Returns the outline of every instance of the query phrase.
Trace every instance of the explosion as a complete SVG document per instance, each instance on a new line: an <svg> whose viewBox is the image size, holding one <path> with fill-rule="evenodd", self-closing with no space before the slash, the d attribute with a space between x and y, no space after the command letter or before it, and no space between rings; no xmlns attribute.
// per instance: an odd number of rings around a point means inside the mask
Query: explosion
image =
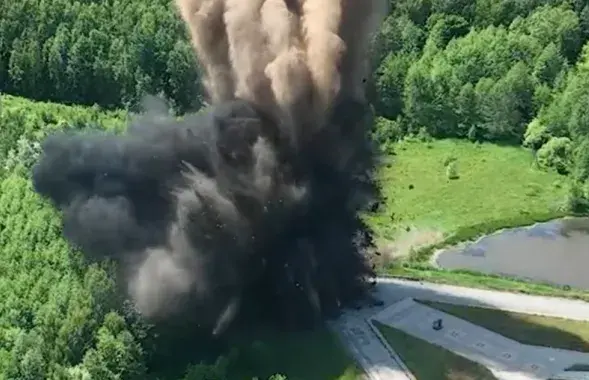
<svg viewBox="0 0 589 380"><path fill-rule="evenodd" d="M131 122L125 134L95 133L51 135L44 143L42 155L33 172L35 191L48 198L63 212L64 236L92 259L114 259L122 269L125 288L141 312L154 320L164 320L176 315L191 315L201 325L220 333L246 309L292 327L310 326L369 296L374 274L370 258L374 249L370 232L358 215L380 196L373 180L374 152L368 133L372 125L371 112L364 95L371 37L385 13L387 0L176 0L178 12L187 25L195 51L203 69L202 78L212 105L207 110L175 119L155 106Z"/></svg>

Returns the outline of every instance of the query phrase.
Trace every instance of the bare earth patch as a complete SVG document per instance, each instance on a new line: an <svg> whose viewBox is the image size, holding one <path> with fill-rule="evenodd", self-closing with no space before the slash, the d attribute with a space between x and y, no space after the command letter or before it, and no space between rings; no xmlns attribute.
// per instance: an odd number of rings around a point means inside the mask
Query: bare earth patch
<svg viewBox="0 0 589 380"><path fill-rule="evenodd" d="M442 242L444 239L443 231L413 227L408 230L400 232L391 240L384 240L379 241L379 248L382 255L392 261L406 257L414 250Z"/></svg>

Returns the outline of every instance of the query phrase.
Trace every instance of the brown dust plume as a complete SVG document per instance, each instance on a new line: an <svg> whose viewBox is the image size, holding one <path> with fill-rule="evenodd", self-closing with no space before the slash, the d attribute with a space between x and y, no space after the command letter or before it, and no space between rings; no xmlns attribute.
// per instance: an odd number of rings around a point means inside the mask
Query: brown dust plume
<svg viewBox="0 0 589 380"><path fill-rule="evenodd" d="M180 321L220 333L236 320L272 321L288 327L314 326L350 305L369 299L375 273L372 264L374 246L371 231L358 215L380 198L374 178L375 152L370 137L373 116L364 95L371 38L386 11L387 0L176 0L178 12L185 22L203 71L202 77L211 105L206 110L175 119L153 104L120 135L106 133L61 133L48 137L33 173L34 188L63 212L64 236L93 260L111 258L120 264L122 287L142 313L155 321Z"/></svg>
<svg viewBox="0 0 589 380"><path fill-rule="evenodd" d="M324 124L326 116L338 97L349 97L358 101L364 101L364 80L368 74L367 62L371 38L386 12L387 2L382 0L176 0L177 7L189 30L196 53L204 68L204 82L213 104L233 99L242 99L255 104L278 117L291 119L291 125L320 127Z"/></svg>

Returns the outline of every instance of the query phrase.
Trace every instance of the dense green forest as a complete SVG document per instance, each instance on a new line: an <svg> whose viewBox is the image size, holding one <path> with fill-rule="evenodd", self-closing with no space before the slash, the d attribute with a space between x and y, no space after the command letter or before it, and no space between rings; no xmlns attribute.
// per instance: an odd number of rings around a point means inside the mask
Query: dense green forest
<svg viewBox="0 0 589 380"><path fill-rule="evenodd" d="M200 108L203 101L196 62L182 24L168 1L2 0L0 4L0 92L5 93L0 99L0 371L0 379L34 380L49 379L143 379L155 369L154 339L157 335L124 300L117 298L115 269L107 263L86 266L80 253L71 249L62 237L60 216L31 190L30 169L40 151L40 141L54 130L100 128L120 130L125 126L128 111L146 94L165 96L179 113ZM589 202L589 7L584 0L399 0L391 3L391 12L375 39L373 58L374 73L369 90L378 120L374 135L385 152L393 152L397 141L410 135L432 138L450 138L522 146L533 150L538 166L570 177L569 207L583 211ZM248 356L248 348L206 365L196 365L184 371L186 380L243 378L231 364Z"/></svg>
<svg viewBox="0 0 589 380"><path fill-rule="evenodd" d="M197 70L196 62L189 43L184 34L184 26L168 0L143 1L116 1L26 0L18 3L6 1L0 2L0 90L34 99L40 99L66 103L95 104L110 108L131 105L136 102L143 93L161 94L171 100L178 109L194 108L200 105Z"/></svg>
<svg viewBox="0 0 589 380"><path fill-rule="evenodd" d="M571 187L571 206L580 211L586 207L589 154L589 115L586 110L589 91L586 82L589 53L589 6L581 1L481 1L471 2L449 1L412 1L396 3L392 15L386 19L376 43L373 100L380 121L376 136L384 145L409 134L424 134L438 138L450 137L519 145L533 149L539 166L573 176L575 181Z"/></svg>

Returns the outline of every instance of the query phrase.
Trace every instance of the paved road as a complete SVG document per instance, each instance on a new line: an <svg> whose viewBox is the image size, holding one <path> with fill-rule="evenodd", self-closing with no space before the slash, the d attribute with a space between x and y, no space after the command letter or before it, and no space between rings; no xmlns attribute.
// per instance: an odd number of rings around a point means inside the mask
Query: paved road
<svg viewBox="0 0 589 380"><path fill-rule="evenodd" d="M381 278L378 282L376 295L385 303L380 307L370 307L346 312L341 318L333 323L332 327L347 345L354 356L365 370L369 379L374 380L415 380L401 360L371 323L371 319L394 304L409 298L437 301L472 306L497 308L511 311L568 318L579 320L589 320L589 303L579 301L508 293L394 279ZM516 352L519 357L531 358L524 360L527 364L534 363L541 358L547 358L548 362L565 362L571 358L587 360L587 355L563 350L518 345L518 349L524 346L522 353ZM474 328L469 334L471 338L480 341L479 337L490 332L472 324ZM509 370L505 373L499 366L494 369L498 374L506 373L512 377L498 377L502 379L515 379L515 372ZM516 351L513 347L513 343L509 343L501 353ZM422 316L408 319L413 322L423 320ZM523 373L521 379L537 379ZM499 336L501 340L506 338Z"/></svg>
<svg viewBox="0 0 589 380"><path fill-rule="evenodd" d="M384 301L386 306L406 298L412 298L472 306L497 308L509 311L559 317L582 321L589 320L589 303L581 301L550 297L535 296L462 287L421 282L387 278L379 278L377 288L377 296Z"/></svg>

